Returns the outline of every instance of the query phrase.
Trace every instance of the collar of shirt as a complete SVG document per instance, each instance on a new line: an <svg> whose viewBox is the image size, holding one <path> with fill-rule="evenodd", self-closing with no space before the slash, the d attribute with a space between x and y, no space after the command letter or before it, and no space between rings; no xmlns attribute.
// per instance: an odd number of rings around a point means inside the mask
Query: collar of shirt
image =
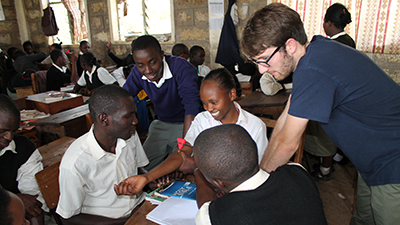
<svg viewBox="0 0 400 225"><path fill-rule="evenodd" d="M239 114L238 118L238 122L237 120L236 124L245 124L249 121L248 120L247 116L243 113L241 113L242 111L241 107L238 103L234 101L234 104Z"/></svg>
<svg viewBox="0 0 400 225"><path fill-rule="evenodd" d="M242 191L246 191L253 190L259 187L260 186L269 178L270 174L263 170L259 169L259 171L251 177L233 189L232 188L231 192Z"/></svg>
<svg viewBox="0 0 400 225"><path fill-rule="evenodd" d="M79 55L83 55L84 53L80 51L79 54Z"/></svg>
<svg viewBox="0 0 400 225"><path fill-rule="evenodd" d="M4 155L7 150L8 152L8 150L14 153L15 154L17 154L16 149L15 151L16 147L14 140L12 140L8 146L1 150L0 151L0 156Z"/></svg>
<svg viewBox="0 0 400 225"><path fill-rule="evenodd" d="M334 39L335 39L339 37L348 34L344 31L342 32L341 32L329 38Z"/></svg>
<svg viewBox="0 0 400 225"><path fill-rule="evenodd" d="M52 64L52 65L62 72L65 73L66 73L67 67L63 66L61 69L60 67L53 63Z"/></svg>
<svg viewBox="0 0 400 225"><path fill-rule="evenodd" d="M104 151L100 146L95 138L93 130L94 126L93 124L89 132L88 139L89 144L90 148L89 150L95 160L98 160L105 156L107 154L111 154L118 158L121 154L123 148L126 146L126 142L122 139L118 138L117 141L116 145L115 154Z"/></svg>
<svg viewBox="0 0 400 225"><path fill-rule="evenodd" d="M163 61L163 75L159 81L158 83L154 81L154 82L151 81L144 75L143 74L142 79L152 83L158 88L159 88L164 84L165 80L172 78L173 76L170 70L168 65L165 60L165 56L162 61Z"/></svg>
<svg viewBox="0 0 400 225"><path fill-rule="evenodd" d="M96 70L97 67L94 65L93 65L91 74L89 71L85 71L86 73L89 77L90 82L92 82L92 75Z"/></svg>

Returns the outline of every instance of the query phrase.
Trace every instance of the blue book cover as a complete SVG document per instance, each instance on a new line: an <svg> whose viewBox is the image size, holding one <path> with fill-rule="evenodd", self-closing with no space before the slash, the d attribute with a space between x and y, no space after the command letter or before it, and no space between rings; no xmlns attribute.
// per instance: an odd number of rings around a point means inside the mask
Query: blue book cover
<svg viewBox="0 0 400 225"><path fill-rule="evenodd" d="M174 181L171 185L162 191L161 190L160 194L170 196L179 198L183 198L187 199L196 200L196 184L194 183L182 181Z"/></svg>

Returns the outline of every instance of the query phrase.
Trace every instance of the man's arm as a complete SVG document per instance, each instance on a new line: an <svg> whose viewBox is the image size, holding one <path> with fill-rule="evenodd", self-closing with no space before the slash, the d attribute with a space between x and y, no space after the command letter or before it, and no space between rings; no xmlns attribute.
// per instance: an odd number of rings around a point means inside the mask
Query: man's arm
<svg viewBox="0 0 400 225"><path fill-rule="evenodd" d="M103 225L101 224L108 225L123 225L130 218L125 218L117 219L109 218L96 215L91 215L82 213L72 217L68 219L63 219L61 216L61 218L63 225L79 225L83 224L88 225Z"/></svg>
<svg viewBox="0 0 400 225"><path fill-rule="evenodd" d="M139 193L146 184L154 180L163 176L171 173L175 171L179 168L183 161L182 157L177 150L169 156L163 162L153 169L147 173L142 175L133 176L126 179L122 182L114 187L115 191L118 195L135 195ZM192 153L192 147L184 146L181 151L189 157Z"/></svg>
<svg viewBox="0 0 400 225"><path fill-rule="evenodd" d="M186 115L184 119L184 124L183 133L182 137L185 137L187 132L189 129L191 124L195 117L195 115Z"/></svg>
<svg viewBox="0 0 400 225"><path fill-rule="evenodd" d="M309 119L300 118L289 115L288 111L290 107L290 96L288 102L288 103L284 111L278 120L266 151L261 162L260 167L268 172L274 171L278 167L287 163L299 147L301 140L302 135L306 128Z"/></svg>

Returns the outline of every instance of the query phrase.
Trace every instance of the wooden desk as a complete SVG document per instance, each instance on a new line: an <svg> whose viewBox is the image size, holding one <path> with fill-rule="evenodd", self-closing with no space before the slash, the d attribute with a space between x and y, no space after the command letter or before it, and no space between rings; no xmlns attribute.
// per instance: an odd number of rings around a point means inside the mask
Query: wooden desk
<svg viewBox="0 0 400 225"><path fill-rule="evenodd" d="M141 207L135 212L125 224L126 225L152 225L157 224L151 221L146 219L146 215L152 211L153 209L157 207L157 205L152 205L149 201L145 201Z"/></svg>
<svg viewBox="0 0 400 225"><path fill-rule="evenodd" d="M28 96L26 100L29 102L33 102L34 103L37 110L43 112L52 114L52 115L57 113L63 110L68 109L75 108L75 107L83 105L83 100L82 95L78 94L70 94L69 93L70 97L66 97L62 99L54 100L50 100L46 101L45 98L48 92L44 92L46 93L42 93Z"/></svg>
<svg viewBox="0 0 400 225"><path fill-rule="evenodd" d="M67 137L63 137L61 138L56 140L38 148L39 151L43 158L43 167L45 168L56 163L60 162L63 155L72 142L76 140L76 138Z"/></svg>
<svg viewBox="0 0 400 225"><path fill-rule="evenodd" d="M290 94L291 90L283 90L272 96L268 96L260 92L255 91L246 97L242 99L239 103L243 109L250 112L254 114L263 114L272 115L273 119L278 119L280 115L283 111Z"/></svg>
<svg viewBox="0 0 400 225"><path fill-rule="evenodd" d="M43 133L47 132L55 135L59 138L66 136L77 138L79 137L88 131L91 125L87 123L86 116L89 113L88 104L87 104L68 110L52 115L50 117L38 120L30 123L32 125L36 126L38 133Z"/></svg>

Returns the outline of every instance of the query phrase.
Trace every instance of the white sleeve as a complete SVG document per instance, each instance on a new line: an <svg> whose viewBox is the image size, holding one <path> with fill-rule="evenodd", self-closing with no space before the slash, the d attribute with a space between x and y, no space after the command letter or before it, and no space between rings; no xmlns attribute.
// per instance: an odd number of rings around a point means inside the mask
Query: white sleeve
<svg viewBox="0 0 400 225"><path fill-rule="evenodd" d="M133 137L136 144L136 150L137 164L138 162L137 167L143 167L150 163L149 162L149 161L144 150L140 141L139 136L137 132L136 131L134 136L135 137Z"/></svg>
<svg viewBox="0 0 400 225"><path fill-rule="evenodd" d="M211 225L211 222L209 214L209 204L212 202L205 202L201 207L196 214L195 219L195 224L198 225Z"/></svg>
<svg viewBox="0 0 400 225"><path fill-rule="evenodd" d="M73 169L64 168L61 164L60 167L59 183L60 191L60 195L59 200L56 211L59 215L65 219L69 218L80 213L85 196L84 185L84 181L80 175Z"/></svg>
<svg viewBox="0 0 400 225"><path fill-rule="evenodd" d="M78 85L84 87L82 86L86 86L86 80L84 78L85 71L83 71L83 72L79 79L77 83Z"/></svg>
<svg viewBox="0 0 400 225"><path fill-rule="evenodd" d="M111 74L117 81L120 87L124 87L122 86L124 85L126 81L125 77L123 73L123 67L119 67L118 69L114 70Z"/></svg>
<svg viewBox="0 0 400 225"><path fill-rule="evenodd" d="M192 122L188 130L184 139L192 145L194 145L194 142L197 137L204 129L200 120L201 114L203 113L199 113Z"/></svg>
<svg viewBox="0 0 400 225"><path fill-rule="evenodd" d="M275 95L279 90L283 89L282 85L276 81L274 77L270 74L268 73L264 73L261 78L260 80L260 84L262 92L266 95Z"/></svg>
<svg viewBox="0 0 400 225"><path fill-rule="evenodd" d="M28 160L18 169L16 181L18 181L18 188L21 193L24 194L34 195L39 194L38 198L37 199L43 204L42 209L46 211L48 211L48 209L46 205L35 178L35 174L43 170L42 157L37 148L32 154Z"/></svg>
<svg viewBox="0 0 400 225"><path fill-rule="evenodd" d="M100 81L107 85L108 84L112 84L116 82L117 81L105 68L101 67L100 66L97 70L98 77Z"/></svg>
<svg viewBox="0 0 400 225"><path fill-rule="evenodd" d="M258 150L258 161L260 165L260 163L262 159L266 149L268 145L267 133L267 129L265 124L261 121L260 126L261 124L259 131L258 131L256 136L254 139L255 143L256 142Z"/></svg>

